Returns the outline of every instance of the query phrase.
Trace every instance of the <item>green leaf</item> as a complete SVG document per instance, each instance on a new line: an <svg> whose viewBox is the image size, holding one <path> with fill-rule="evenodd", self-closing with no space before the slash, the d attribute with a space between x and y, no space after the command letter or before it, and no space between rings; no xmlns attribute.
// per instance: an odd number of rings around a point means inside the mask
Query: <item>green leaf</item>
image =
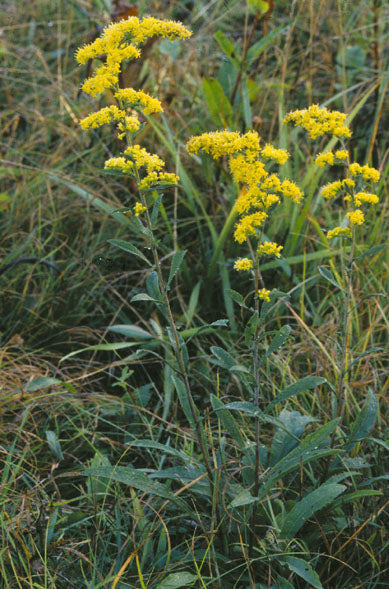
<svg viewBox="0 0 389 589"><path fill-rule="evenodd" d="M330 270L323 266L319 266L318 269L320 274L328 281L343 292L345 292L345 290L339 284Z"/></svg>
<svg viewBox="0 0 389 589"><path fill-rule="evenodd" d="M266 359L275 351L284 345L290 335L291 329L289 325L285 325L280 329L272 340L267 351L260 361L258 366L261 366Z"/></svg>
<svg viewBox="0 0 389 589"><path fill-rule="evenodd" d="M118 333L127 337L138 339L154 339L154 336L153 336L145 330L136 325L114 325L116 326L111 326L107 328L110 332Z"/></svg>
<svg viewBox="0 0 389 589"><path fill-rule="evenodd" d="M238 445L241 450L244 450L246 445L241 433L239 427L236 423L235 420L228 409L225 409L223 403L212 393L210 397L212 408L218 411L218 416L222 422L224 426L225 431L233 438Z"/></svg>
<svg viewBox="0 0 389 589"><path fill-rule="evenodd" d="M218 365L219 365L228 370L232 368L234 366L236 366L236 360L227 352L222 348L217 346L212 346L211 349L212 354L218 359Z"/></svg>
<svg viewBox="0 0 389 589"><path fill-rule="evenodd" d="M167 287L169 287L171 282L178 271L181 265L187 251L188 250L179 250L181 251L176 251L173 256L171 264L170 271L167 283Z"/></svg>
<svg viewBox="0 0 389 589"><path fill-rule="evenodd" d="M217 42L225 55L227 55L231 63L239 70L239 62L237 58L238 52L237 48L235 46L231 41L225 34L223 31L219 30L214 34L214 37Z"/></svg>
<svg viewBox="0 0 389 589"><path fill-rule="evenodd" d="M248 82L246 76L243 76L241 84L242 104L242 108L245 121L247 128L251 128L253 123L252 118L252 114L250 102L248 86Z"/></svg>
<svg viewBox="0 0 389 589"><path fill-rule="evenodd" d="M355 260L373 256L378 253L383 249L387 247L389 244L383 243L385 244L380 244L368 249L368 250L354 258Z"/></svg>
<svg viewBox="0 0 389 589"><path fill-rule="evenodd" d="M233 116L233 110L231 104L226 96L220 83L216 79L204 77L202 82L204 94L207 102L210 115L213 122L219 126L228 127L230 126Z"/></svg>
<svg viewBox="0 0 389 589"><path fill-rule="evenodd" d="M48 443L50 449L54 456L59 460L63 460L63 455L60 442L59 441L56 433L55 432L50 430L46 430L46 439Z"/></svg>
<svg viewBox="0 0 389 589"><path fill-rule="evenodd" d="M171 378L175 386L180 404L183 411L187 419L193 430L195 430L195 425L191 408L187 393L186 387L183 381L172 373Z"/></svg>
<svg viewBox="0 0 389 589"><path fill-rule="evenodd" d="M334 509L343 504L350 502L356 502L359 506L359 500L364 497L369 496L382 496L383 492L378 490L370 489L360 490L344 495L336 500L333 505Z"/></svg>
<svg viewBox="0 0 389 589"><path fill-rule="evenodd" d="M189 462L193 463L193 457L183 452L161 443L150 440L136 440L130 443L131 447L136 447L149 448L159 450L164 453L169 454L178 458L179 458L185 462Z"/></svg>
<svg viewBox="0 0 389 589"><path fill-rule="evenodd" d="M293 538L309 518L315 513L333 501L339 495L345 491L347 487L344 485L332 483L334 484L324 484L310 493L296 504L286 516L281 527L280 538L287 539Z"/></svg>
<svg viewBox="0 0 389 589"><path fill-rule="evenodd" d="M161 194L157 199L154 204L152 212L150 218L153 229L157 220L160 208L162 202L163 194Z"/></svg>
<svg viewBox="0 0 389 589"><path fill-rule="evenodd" d="M22 388L18 387L11 392L13 393L32 392L48 387L58 385L63 383L59 380L51 377L38 377Z"/></svg>
<svg viewBox="0 0 389 589"><path fill-rule="evenodd" d="M141 293L134 295L130 300L130 302L145 301L159 302L148 294L146 293Z"/></svg>
<svg viewBox="0 0 389 589"><path fill-rule="evenodd" d="M75 355L88 351L114 351L126 348L136 346L134 345L139 345L138 342L116 342L118 343L100 344L83 348L72 352L61 358L60 363L67 359Z"/></svg>
<svg viewBox="0 0 389 589"><path fill-rule="evenodd" d="M86 476L106 478L118 482L126 484L145 493L150 493L157 496L171 501L186 513L191 513L191 511L184 501L178 498L163 485L150 479L147 474L139 470L129 467L116 467L110 466L108 467L98 467L86 469L83 473Z"/></svg>
<svg viewBox="0 0 389 589"><path fill-rule="evenodd" d="M278 418L279 425L274 434L271 447L269 465L272 466L276 464L294 448L298 445L300 436L301 436L307 424L315 421L314 417L302 415L297 411L290 411L283 409Z"/></svg>
<svg viewBox="0 0 389 589"><path fill-rule="evenodd" d="M162 296L160 291L158 275L156 271L152 271L147 277L146 280L146 288L148 293L153 299L157 301L162 302Z"/></svg>
<svg viewBox="0 0 389 589"><path fill-rule="evenodd" d="M172 573L154 588L157 589L175 589L184 588L191 584L195 582L198 576L188 572L180 572L178 573Z"/></svg>
<svg viewBox="0 0 389 589"><path fill-rule="evenodd" d="M290 569L292 571L305 580L311 586L317 589L323 589L322 585L320 581L319 577L310 564L303 559L288 555L284 556L278 558L281 564L286 564Z"/></svg>
<svg viewBox="0 0 389 589"><path fill-rule="evenodd" d="M251 504L257 501L257 498L251 495L249 491L246 488L245 490L238 494L231 502L229 507L231 508L235 508Z"/></svg>
<svg viewBox="0 0 389 589"><path fill-rule="evenodd" d="M248 308L247 307L244 301L244 297L238 292L232 289L227 289L229 294L233 301L237 303L240 306L244 308Z"/></svg>
<svg viewBox="0 0 389 589"><path fill-rule="evenodd" d="M362 409L357 416L356 420L353 424L348 438L347 449L349 451L359 442L367 438L374 426L378 411L378 402L376 394L370 389L365 403Z"/></svg>
<svg viewBox="0 0 389 589"><path fill-rule="evenodd" d="M287 23L277 27L274 29L267 35L257 42L252 45L248 51L246 59L247 66L253 61L257 59L270 44L274 42L279 35L286 31L293 19L290 19Z"/></svg>
<svg viewBox="0 0 389 589"><path fill-rule="evenodd" d="M109 241L107 242L121 249L138 257L144 261L148 266L152 266L152 265L143 253L131 243L124 240L112 239L106 241Z"/></svg>
<svg viewBox="0 0 389 589"><path fill-rule="evenodd" d="M318 386L327 382L326 378L318 377L314 377L308 376L301 379L285 388L282 392L277 395L274 400L270 402L266 409L265 413L268 413L274 406L283 401L295 395L305 391L310 390Z"/></svg>

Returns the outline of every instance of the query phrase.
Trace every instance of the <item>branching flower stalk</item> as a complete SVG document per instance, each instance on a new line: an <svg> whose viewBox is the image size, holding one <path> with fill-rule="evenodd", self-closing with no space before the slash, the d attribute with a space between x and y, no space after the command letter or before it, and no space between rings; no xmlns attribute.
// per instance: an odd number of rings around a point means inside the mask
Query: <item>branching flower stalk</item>
<svg viewBox="0 0 389 589"><path fill-rule="evenodd" d="M80 124L83 129L96 128L106 123L114 122L117 126L119 139L126 139L127 146L121 156L111 158L105 162L105 169L114 170L133 177L137 184L140 201L134 205L134 216L145 218L150 248L152 252L162 298L166 309L168 322L175 341L174 349L178 363L180 377L184 384L201 452L209 481L212 498L214 487L213 474L204 442L184 360L177 329L172 312L165 282L161 269L161 265L146 197L147 192L151 189L157 190L167 185L173 186L177 185L179 178L174 174L161 171L165 163L156 155L151 154L133 141L141 125L136 113L141 110L145 115L163 111L159 100L132 88L119 88L119 75L122 61L140 57L140 46L146 39L157 35L171 40L188 38L192 33L179 22L165 21L150 17L140 19L132 16L126 20L111 24L103 32L102 36L90 44L80 48L75 57L81 64L91 59L105 56L105 63L97 68L95 75L85 81L82 87L85 92L94 96L108 90L112 91L118 102L118 106L114 105L105 107L81 120Z"/></svg>
<svg viewBox="0 0 389 589"><path fill-rule="evenodd" d="M236 260L234 267L237 271L251 271L254 283L254 308L255 326L252 337L252 352L254 387L253 398L255 407L259 410L260 375L259 364L259 351L260 329L259 314L261 301L270 302L270 291L265 288L260 270L260 261L262 256L281 256L282 246L274 242L263 242L263 227L271 212L280 203L281 197L286 197L297 203L302 199L302 193L296 184L287 179L283 181L274 173L265 168L270 163L284 164L290 155L284 150L278 149L269 143L260 147L260 138L256 132L248 132L242 135L236 132L223 131L221 132L207 133L191 138L187 144L188 151L192 154L202 150L216 159L227 155L231 173L239 188L239 195L234 206L241 217L235 226L234 237L239 244L247 243L249 256ZM260 475L260 460L259 455L260 439L259 416L257 411L255 415L255 441L254 496L258 496ZM251 554L255 534L256 512L254 507L249 535L249 554ZM251 242L254 238L256 245L254 249Z"/></svg>
<svg viewBox="0 0 389 589"><path fill-rule="evenodd" d="M350 376L349 356L351 333L350 306L352 294L352 282L357 229L365 222L365 217L361 207L378 204L379 200L377 194L365 191L380 180L380 171L366 165L361 166L358 162L351 163L349 153L345 146L344 138L351 138L351 131L345 124L346 115L338 111L329 111L325 108L320 108L315 104L306 109L293 111L285 117L284 123L291 122L306 129L313 140L326 134L339 138L343 148L334 152L330 151L319 153L315 159L315 164L320 167L337 165L346 167L343 180L337 180L322 187L321 192L324 199L333 200L342 197L348 208L342 224L327 232L327 240L339 238L351 239L348 261L344 267L345 284L343 306L339 360L337 389L337 410L342 424L347 403L346 378Z"/></svg>

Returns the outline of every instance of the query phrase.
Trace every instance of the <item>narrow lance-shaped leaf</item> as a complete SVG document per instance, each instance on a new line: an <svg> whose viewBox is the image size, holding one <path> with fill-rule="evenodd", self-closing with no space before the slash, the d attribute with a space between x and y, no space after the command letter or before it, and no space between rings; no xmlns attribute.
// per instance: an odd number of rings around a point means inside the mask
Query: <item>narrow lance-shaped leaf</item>
<svg viewBox="0 0 389 589"><path fill-rule="evenodd" d="M144 261L148 266L152 266L151 262L147 258L138 248L128 241L115 239L111 239L107 242L121 249L138 257Z"/></svg>

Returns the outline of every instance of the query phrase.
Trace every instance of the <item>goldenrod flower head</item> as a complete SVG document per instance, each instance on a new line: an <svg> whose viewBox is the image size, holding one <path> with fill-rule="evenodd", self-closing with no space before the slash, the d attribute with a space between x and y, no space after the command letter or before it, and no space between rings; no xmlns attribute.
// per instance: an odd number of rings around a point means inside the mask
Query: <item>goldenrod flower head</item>
<svg viewBox="0 0 389 589"><path fill-rule="evenodd" d="M265 193L261 192L260 195L262 204L265 209L271 208L274 204L279 204L280 200L279 196L275 194L271 193Z"/></svg>
<svg viewBox="0 0 389 589"><path fill-rule="evenodd" d="M333 165L334 163L334 155L331 151L326 153L319 153L315 159L315 164L320 167L325 167L326 164Z"/></svg>
<svg viewBox="0 0 389 589"><path fill-rule="evenodd" d="M295 126L300 126L306 129L313 140L327 133L337 137L350 137L351 133L349 128L343 124L346 118L346 114L336 111L329 111L326 107L321 108L317 105L313 105L308 108L291 112L284 118L284 123L291 121L294 122Z"/></svg>
<svg viewBox="0 0 389 589"><path fill-rule="evenodd" d="M342 185L344 186L351 187L355 187L355 181L351 179L347 178L346 178L342 181Z"/></svg>
<svg viewBox="0 0 389 589"><path fill-rule="evenodd" d="M378 203L379 199L377 195L375 194L368 193L364 192L358 192L358 193L354 195L354 202L357 207L361 206L362 203L366 203L371 204L373 205Z"/></svg>
<svg viewBox="0 0 389 589"><path fill-rule="evenodd" d="M259 211L252 214L248 215L244 217L237 223L234 235L235 240L239 243L243 243L250 235L255 235L255 228L261 226L268 216L264 211Z"/></svg>
<svg viewBox="0 0 389 589"><path fill-rule="evenodd" d="M265 301L270 302L270 291L265 288L263 288L257 292L259 298Z"/></svg>
<svg viewBox="0 0 389 589"><path fill-rule="evenodd" d="M152 171L145 176L139 183L139 189L144 190L148 188L153 185L160 184L172 185L176 185L179 181L179 177L173 173L159 172Z"/></svg>
<svg viewBox="0 0 389 589"><path fill-rule="evenodd" d="M378 182L380 178L380 172L374 168L367 165L362 166L357 163L352 163L349 167L350 172L353 176L358 175L362 175L364 180L370 180L373 182Z"/></svg>
<svg viewBox="0 0 389 589"><path fill-rule="evenodd" d="M346 237L352 237L352 232L350 228L349 227L345 228L339 227L337 227L332 230L328 231L327 236L328 239L332 239L339 236Z"/></svg>
<svg viewBox="0 0 389 589"><path fill-rule="evenodd" d="M132 88L123 88L125 89L120 89L115 93L115 97L128 103L128 105L135 106L139 104L144 107L144 113L147 114L162 112L162 106L159 100L150 96L142 91L137 91Z"/></svg>
<svg viewBox="0 0 389 589"><path fill-rule="evenodd" d="M349 156L349 155L348 151L344 150L337 150L335 153L335 157L340 160L344 160L348 158Z"/></svg>
<svg viewBox="0 0 389 589"><path fill-rule="evenodd" d="M282 181L280 189L283 195L291 199L293 202L298 203L301 199L303 195L303 194L299 187L294 183L287 179L283 181Z"/></svg>
<svg viewBox="0 0 389 589"><path fill-rule="evenodd" d="M157 155L148 153L146 149L142 148L140 145L136 144L129 147L123 152L128 156L134 160L137 168L146 167L148 173L160 169L164 166L164 162Z"/></svg>
<svg viewBox="0 0 389 589"><path fill-rule="evenodd" d="M95 96L103 92L107 89L118 83L118 78L120 70L120 65L121 64L117 63L112 65L103 65L98 68L96 72L95 76L89 78L83 83L82 88L85 93Z"/></svg>
<svg viewBox="0 0 389 589"><path fill-rule="evenodd" d="M255 132L250 132L242 136L237 132L225 131L212 132L193 137L186 143L186 148L191 155L198 152L201 149L210 155L214 160L225 155L231 155L246 148L255 151L259 151L259 135Z"/></svg>
<svg viewBox="0 0 389 589"><path fill-rule="evenodd" d="M125 117L125 112L121 110L116 106L112 105L113 106L105 107L96 112L91 114L80 121L80 126L85 130L91 128L96 128L104 124L109 123L113 120L117 120Z"/></svg>
<svg viewBox="0 0 389 589"><path fill-rule="evenodd" d="M365 219L363 214L361 210L359 209L355 209L357 210L347 213L347 217L352 225L361 225L363 224Z"/></svg>
<svg viewBox="0 0 389 589"><path fill-rule="evenodd" d="M342 181L338 180L328 184L327 185L323 187L321 192L323 197L327 199L336 197L337 193L341 190L342 186Z"/></svg>
<svg viewBox="0 0 389 589"><path fill-rule="evenodd" d="M145 206L140 202L136 202L134 209L135 216L139 216L142 213L147 210L147 207Z"/></svg>
<svg viewBox="0 0 389 589"><path fill-rule="evenodd" d="M106 169L118 170L124 173L131 174L134 172L134 167L133 162L128 160L122 156L114 157L106 160L104 167Z"/></svg>
<svg viewBox="0 0 389 589"><path fill-rule="evenodd" d="M261 149L261 155L266 159L273 159L280 164L284 164L288 160L289 156L288 152L282 149L278 149L274 147L274 146L270 144L266 144L264 148Z"/></svg>
<svg viewBox="0 0 389 589"><path fill-rule="evenodd" d="M261 255L274 255L278 258L282 257L281 256L280 252L283 248L283 246L278 244L274 242L265 242L259 246L257 250L258 254Z"/></svg>
<svg viewBox="0 0 389 589"><path fill-rule="evenodd" d="M281 182L278 176L274 174L272 174L268 176L261 182L261 189L263 190L272 189L277 191L281 191Z"/></svg>
<svg viewBox="0 0 389 589"><path fill-rule="evenodd" d="M126 134L126 132L134 133L135 132L139 129L140 125L140 121L139 121L138 117L133 115L129 116L125 115L127 116L124 116L124 121L118 124L118 129L122 132L118 135L119 139L121 139L125 138Z"/></svg>
<svg viewBox="0 0 389 589"><path fill-rule="evenodd" d="M261 179L267 175L264 164L260 161L256 160L251 162L247 161L246 155L238 154L230 157L229 163L231 172L236 182L246 183L250 186L256 186Z"/></svg>
<svg viewBox="0 0 389 589"><path fill-rule="evenodd" d="M253 266L253 261L247 258L240 258L235 261L234 268L235 270L242 271L250 270Z"/></svg>

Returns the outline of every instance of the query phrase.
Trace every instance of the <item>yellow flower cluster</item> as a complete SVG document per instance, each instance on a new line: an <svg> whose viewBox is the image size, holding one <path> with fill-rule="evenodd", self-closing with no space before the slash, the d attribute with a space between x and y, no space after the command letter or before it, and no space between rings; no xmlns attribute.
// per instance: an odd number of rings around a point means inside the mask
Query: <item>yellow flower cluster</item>
<svg viewBox="0 0 389 589"><path fill-rule="evenodd" d="M284 118L284 123L291 121L297 126L300 126L306 129L312 139L315 139L327 133L337 137L351 137L351 130L343 124L346 118L346 114L336 111L330 111L325 108L321 108L317 105L312 105L308 108L291 112Z"/></svg>
<svg viewBox="0 0 389 589"><path fill-rule="evenodd" d="M374 168L367 165L362 166L357 163L352 163L349 167L350 172L352 176L361 175L364 180L368 180L374 182L378 182L380 178L380 172Z"/></svg>
<svg viewBox="0 0 389 589"><path fill-rule="evenodd" d="M260 255L274 255L278 258L282 257L281 256L280 252L283 248L283 246L278 244L274 242L265 242L259 246L256 252Z"/></svg>
<svg viewBox="0 0 389 589"><path fill-rule="evenodd" d="M140 216L143 212L147 210L147 207L142 204L143 203L137 202L135 203L134 210L135 216Z"/></svg>
<svg viewBox="0 0 389 589"><path fill-rule="evenodd" d="M268 214L263 211L259 211L243 217L237 224L235 229L234 236L235 240L240 244L244 242L250 236L252 236L256 234L255 228L261 226L265 221L268 217Z"/></svg>
<svg viewBox="0 0 389 589"><path fill-rule="evenodd" d="M266 144L264 148L261 149L261 154L263 158L268 159L272 159L276 161L280 164L284 164L288 160L289 156L288 152L282 149L278 149L274 147L274 146L270 144Z"/></svg>
<svg viewBox="0 0 389 589"><path fill-rule="evenodd" d="M334 159L334 155L331 151L326 153L321 153L316 156L315 160L315 164L320 167L325 167L326 164L333 165L335 160Z"/></svg>
<svg viewBox="0 0 389 589"><path fill-rule="evenodd" d="M357 209L355 210L347 213L347 217L352 225L361 225L363 224L365 219L363 214L361 210Z"/></svg>
<svg viewBox="0 0 389 589"><path fill-rule="evenodd" d="M339 236L346 237L352 237L352 232L350 228L348 227L344 228L340 227L337 227L332 230L328 231L327 236L328 239L332 239Z"/></svg>
<svg viewBox="0 0 389 589"><path fill-rule="evenodd" d="M335 153L335 157L339 160L343 160L348 159L349 155L348 151L346 150L337 150Z"/></svg>
<svg viewBox="0 0 389 589"><path fill-rule="evenodd" d="M214 159L217 159L225 155L231 155L245 149L254 151L253 158L259 152L259 135L255 132L251 132L241 135L237 132L225 131L219 131L217 132L205 133L199 136L192 137L187 143L186 148L191 155L202 149Z"/></svg>
<svg viewBox="0 0 389 589"><path fill-rule="evenodd" d="M137 168L146 167L148 173L161 169L164 165L164 162L156 154L152 154L148 153L146 149L137 144L130 146L124 151L125 156L126 155L134 161Z"/></svg>
<svg viewBox="0 0 389 589"><path fill-rule="evenodd" d="M89 78L83 83L82 88L85 93L95 96L103 92L118 83L118 78L120 70L120 63L109 66L105 65L100 66L96 71L95 76Z"/></svg>
<svg viewBox="0 0 389 589"><path fill-rule="evenodd" d="M142 105L145 114L150 114L155 113L162 112L162 106L159 100L150 96L146 93L142 91L137 91L132 88L123 88L125 89L120 89L115 93L115 97L120 101L126 101L129 105L134 106L138 104Z"/></svg>
<svg viewBox="0 0 389 589"><path fill-rule="evenodd" d="M173 173L159 172L152 171L145 176L139 183L139 189L142 190L148 189L151 186L156 184L171 185L177 185L178 181L179 181L179 177Z"/></svg>
<svg viewBox="0 0 389 589"><path fill-rule="evenodd" d="M96 112L91 114L80 121L80 126L85 130L92 128L97 128L104 124L109 123L113 120L117 120L125 117L125 111L120 110L117 106L113 105L108 107L105 107Z"/></svg>
<svg viewBox="0 0 389 589"><path fill-rule="evenodd" d="M268 302L270 302L270 291L265 288L264 288L260 290L259 289L257 293L259 298Z"/></svg>
<svg viewBox="0 0 389 589"><path fill-rule="evenodd" d="M123 173L132 174L134 173L134 166L132 161L128 160L123 156L115 157L106 160L105 163L104 168L107 169L115 170L123 172Z"/></svg>
<svg viewBox="0 0 389 589"><path fill-rule="evenodd" d="M140 122L137 116L133 115L129 116L125 115L123 121L118 124L118 128L120 132L118 135L118 139L124 139L127 132L134 133L138 130L140 126Z"/></svg>
<svg viewBox="0 0 389 589"><path fill-rule="evenodd" d="M364 192L358 192L358 193L354 195L354 202L357 207L361 206L362 203L366 203L371 204L373 205L378 203L379 201L378 196L375 194L368 193Z"/></svg>
<svg viewBox="0 0 389 589"><path fill-rule="evenodd" d="M234 269L240 271L245 271L250 270L253 266L253 261L247 258L240 258L236 260L234 265Z"/></svg>

